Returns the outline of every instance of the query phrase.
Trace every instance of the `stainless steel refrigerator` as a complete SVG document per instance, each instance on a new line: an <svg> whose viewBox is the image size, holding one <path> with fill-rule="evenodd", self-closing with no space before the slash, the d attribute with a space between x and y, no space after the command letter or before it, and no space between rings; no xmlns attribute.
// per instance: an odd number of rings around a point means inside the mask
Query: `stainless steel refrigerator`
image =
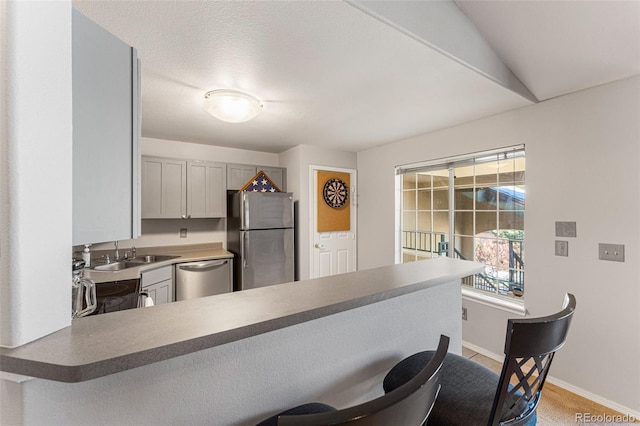
<svg viewBox="0 0 640 426"><path fill-rule="evenodd" d="M292 193L250 192L230 193L228 198L227 233L227 249L237 257L234 263L234 291L243 290L294 281L294 224L293 197Z"/></svg>

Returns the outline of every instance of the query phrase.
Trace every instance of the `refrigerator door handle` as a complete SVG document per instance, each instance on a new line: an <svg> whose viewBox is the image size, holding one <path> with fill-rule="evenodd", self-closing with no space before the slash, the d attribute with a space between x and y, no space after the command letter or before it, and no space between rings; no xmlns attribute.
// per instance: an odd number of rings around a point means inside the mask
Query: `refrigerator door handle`
<svg viewBox="0 0 640 426"><path fill-rule="evenodd" d="M241 227L244 229L248 229L250 228L249 219L249 201L246 196L245 197L243 193L242 201L244 205L244 209L243 207L241 214L242 215L241 220Z"/></svg>
<svg viewBox="0 0 640 426"><path fill-rule="evenodd" d="M248 234L245 232L243 236L243 248L242 252L243 262L243 268L247 268L248 258L248 252L247 248L248 244Z"/></svg>

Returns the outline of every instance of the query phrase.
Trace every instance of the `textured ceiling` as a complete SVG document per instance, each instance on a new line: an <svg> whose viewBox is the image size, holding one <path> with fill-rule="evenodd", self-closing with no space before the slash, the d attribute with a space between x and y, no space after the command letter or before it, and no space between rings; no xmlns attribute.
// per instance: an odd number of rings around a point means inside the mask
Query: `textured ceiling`
<svg viewBox="0 0 640 426"><path fill-rule="evenodd" d="M507 65L540 101L631 76L640 74L640 1L491 1L457 0L456 2L464 13L473 21L484 37Z"/></svg>
<svg viewBox="0 0 640 426"><path fill-rule="evenodd" d="M312 144L352 151L357 151L527 105L532 102L473 69L345 2L327 1L294 2L140 1L73 1L74 7L126 42L137 48L142 64L142 136L278 153L298 144ZM261 98L265 104L265 111L252 121L239 124L222 123L202 110L203 93L218 88L242 89ZM567 87L555 88L547 82L540 94L561 93ZM525 40L525 50L534 51L531 40ZM525 72L532 87L536 87L536 79ZM523 59L517 59L513 65L506 62L514 71ZM465 5L467 15L480 14ZM504 47L506 53L512 52L513 48Z"/></svg>

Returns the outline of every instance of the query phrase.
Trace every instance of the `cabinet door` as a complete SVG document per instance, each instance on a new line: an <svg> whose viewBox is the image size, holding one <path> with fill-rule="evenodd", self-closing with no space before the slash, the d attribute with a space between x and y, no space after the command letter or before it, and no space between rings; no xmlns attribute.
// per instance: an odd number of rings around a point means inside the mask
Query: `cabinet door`
<svg viewBox="0 0 640 426"><path fill-rule="evenodd" d="M174 295L173 272L173 266L165 266L149 271L145 271L141 273L141 284L142 290L147 292L154 302L155 305L173 302L175 300Z"/></svg>
<svg viewBox="0 0 640 426"><path fill-rule="evenodd" d="M186 192L187 174L186 161L163 158L144 156L142 162L142 218L148 219L153 218L179 218L186 217Z"/></svg>
<svg viewBox="0 0 640 426"><path fill-rule="evenodd" d="M138 177L139 153L139 85L138 62L135 49L120 40L74 9L72 15L73 149L73 245L133 238L139 236L138 221Z"/></svg>
<svg viewBox="0 0 640 426"><path fill-rule="evenodd" d="M227 164L227 190L240 190L250 179L254 177L257 172L257 167L252 165L236 164Z"/></svg>
<svg viewBox="0 0 640 426"><path fill-rule="evenodd" d="M190 161L188 165L187 187L187 217L192 218L214 218L225 217L226 211L226 165L222 163L198 161Z"/></svg>
<svg viewBox="0 0 640 426"><path fill-rule="evenodd" d="M173 284L172 280L168 280L145 287L143 287L143 291L146 291L152 299L155 305L165 304L173 302Z"/></svg>
<svg viewBox="0 0 640 426"><path fill-rule="evenodd" d="M258 166L256 169L264 171L271 180L279 187L282 192L286 192L286 169L277 167L266 167Z"/></svg>

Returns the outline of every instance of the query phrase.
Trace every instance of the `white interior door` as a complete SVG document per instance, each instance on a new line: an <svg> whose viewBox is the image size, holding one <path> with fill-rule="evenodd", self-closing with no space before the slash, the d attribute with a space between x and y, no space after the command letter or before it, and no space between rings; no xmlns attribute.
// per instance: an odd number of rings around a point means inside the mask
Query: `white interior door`
<svg viewBox="0 0 640 426"><path fill-rule="evenodd" d="M313 188L310 192L310 205L312 218L311 259L311 278L315 278L356 271L356 249L357 245L356 222L357 214L356 191L356 171L351 169L342 169L314 166L310 166L311 175L310 184ZM324 202L323 192L321 187L325 182L319 182L319 172L322 177L323 172L332 172L345 173L349 175L348 196L346 201L349 205L349 228L327 232L318 232L318 203Z"/></svg>

